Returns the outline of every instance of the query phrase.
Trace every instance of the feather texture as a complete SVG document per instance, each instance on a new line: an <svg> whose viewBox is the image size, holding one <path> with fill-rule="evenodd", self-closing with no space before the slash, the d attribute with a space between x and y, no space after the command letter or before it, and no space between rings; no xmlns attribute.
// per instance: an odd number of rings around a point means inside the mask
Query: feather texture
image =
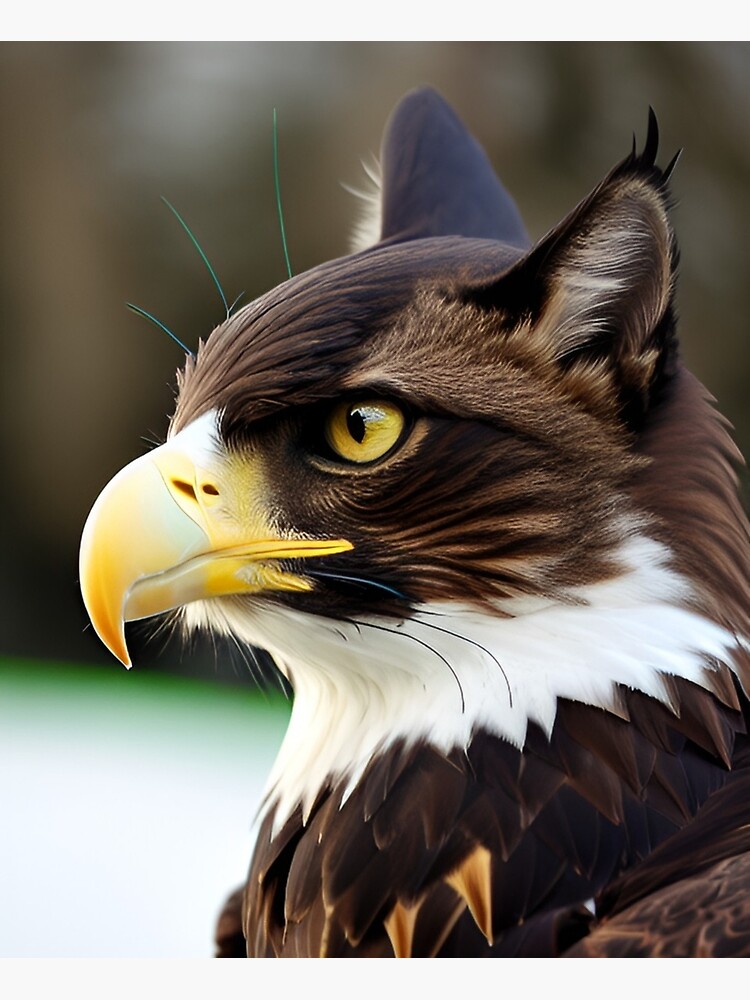
<svg viewBox="0 0 750 1000"><path fill-rule="evenodd" d="M548 234L531 246L520 215L479 145L439 95L424 87L407 96L392 115L382 147L377 242L290 279L227 318L185 363L168 443L107 486L85 531L85 579L113 578L113 593L92 598L95 624L126 663L121 617L179 607L184 629L207 629L268 651L295 691L290 725L259 811L256 844L246 887L230 897L217 926L219 955L281 956L750 955L750 739L750 530L737 493L738 453L712 399L680 361L673 304L678 260L668 185L676 161L657 167L658 128L651 112L644 149L627 156ZM120 553L126 569L114 565L112 540L99 560L90 539L124 511L129 519L117 537L152 538L160 554L162 522L174 532L164 555ZM128 491L134 482L155 490L155 520Z"/></svg>
<svg viewBox="0 0 750 1000"><path fill-rule="evenodd" d="M286 607L275 625L267 610L188 608L188 614L271 649L310 710L294 720L273 776L244 904L249 954L492 955L745 953L740 920L719 918L705 933L695 929L704 895L736 907L745 874L734 772L746 755L750 546L733 470L737 454L710 399L677 359L672 301L677 253L668 213L667 177L656 165L658 135L652 114L644 150L627 158L555 229L529 251L523 226L475 142L436 95L422 91L407 97L392 119L383 147L382 242L359 256L324 266L262 299L211 340L186 370L176 420L178 430L209 405L221 414L219 438L252 442L254 424L335 395L373 390L406 401L422 418L396 460L358 480L335 502L354 554L338 558L341 578L363 570L404 597L409 608L341 587L328 607L306 599L295 648ZM325 757L350 706L356 730L339 737L340 755ZM728 827L707 855L698 853L717 816ZM293 783L297 762L314 759L308 791ZM340 609L333 643L325 635L331 606ZM675 917L666 932L656 922L662 904ZM309 688L315 675L334 687ZM317 750L306 744L320 727ZM451 502L460 482L461 509Z"/></svg>

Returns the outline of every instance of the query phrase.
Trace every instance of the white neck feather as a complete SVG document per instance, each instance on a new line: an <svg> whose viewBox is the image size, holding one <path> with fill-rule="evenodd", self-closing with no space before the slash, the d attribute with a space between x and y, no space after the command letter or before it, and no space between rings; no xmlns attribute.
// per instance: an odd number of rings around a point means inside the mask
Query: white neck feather
<svg viewBox="0 0 750 1000"><path fill-rule="evenodd" d="M409 620L372 619L355 625L257 603L252 612L221 602L190 605L184 610L189 627L207 625L269 650L293 685L295 697L288 731L270 777L265 809L275 805L277 829L300 802L306 814L321 789L332 779L346 783L345 795L354 787L374 754L396 741L426 741L444 751L467 746L479 727L522 749L530 721L551 733L560 697L603 708L614 706L616 685L625 685L669 704L664 677L671 674L701 684L708 662L732 662L728 653L738 639L687 607L690 585L667 566L669 551L652 539L640 536L629 539L620 551L623 573L612 580L577 589L568 604L523 600L504 606L505 617L495 617L455 604L424 606Z"/></svg>

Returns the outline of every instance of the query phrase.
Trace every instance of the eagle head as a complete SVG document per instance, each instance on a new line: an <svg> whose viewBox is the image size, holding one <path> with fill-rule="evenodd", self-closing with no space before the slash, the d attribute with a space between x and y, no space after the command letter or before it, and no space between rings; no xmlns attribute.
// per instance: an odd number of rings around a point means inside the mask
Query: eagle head
<svg viewBox="0 0 750 1000"><path fill-rule="evenodd" d="M207 629L268 650L295 690L292 717L264 805L272 841L298 813L301 830L330 793L341 816L384 754L425 748L451 761L490 738L522 756L534 740L552 741L563 705L585 706L627 727L630 691L677 719L685 684L736 709L732 678L741 674L748 591L747 529L736 499L733 446L700 385L683 368L678 358L673 303L677 251L669 216L668 169L656 166L657 129L652 115L645 149L622 160L560 224L531 245L517 210L478 145L438 94L423 88L407 96L393 114L384 138L377 242L291 278L227 318L186 361L167 441L117 474L93 505L81 542L80 583L94 628L111 651L130 666L123 623L171 611L187 630ZM389 905L411 906L420 895L414 887ZM473 911L488 942L498 930ZM344 921L347 942L364 939Z"/></svg>

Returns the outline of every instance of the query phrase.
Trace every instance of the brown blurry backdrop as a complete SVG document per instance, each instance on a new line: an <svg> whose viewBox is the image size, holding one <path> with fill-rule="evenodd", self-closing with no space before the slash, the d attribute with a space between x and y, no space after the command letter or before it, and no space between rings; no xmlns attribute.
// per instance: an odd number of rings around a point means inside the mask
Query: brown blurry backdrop
<svg viewBox="0 0 750 1000"><path fill-rule="evenodd" d="M107 662L107 653L88 629L76 582L78 540L89 506L111 475L165 433L180 350L163 335L125 309L129 300L156 314L191 348L223 318L220 300L195 250L158 198L164 194L183 212L217 271L230 301L244 289L247 301L286 277L276 214L272 166L272 108L278 108L282 196L292 264L296 273L346 251L357 204L341 186L362 184L361 159L377 152L385 119L403 91L424 82L441 89L480 140L519 205L533 238L554 224L629 150L633 130L643 142L649 104L659 116L663 165L680 146L685 151L674 178L675 222L682 253L678 302L685 356L735 425L742 450L750 452L749 231L750 209L750 45L743 43L559 43L248 43L0 44L0 338L0 412L2 571L0 654ZM214 653L200 649L178 669L215 672ZM158 655L164 639L146 642L146 629L133 651L142 662ZM179 660L177 642L166 659Z"/></svg>

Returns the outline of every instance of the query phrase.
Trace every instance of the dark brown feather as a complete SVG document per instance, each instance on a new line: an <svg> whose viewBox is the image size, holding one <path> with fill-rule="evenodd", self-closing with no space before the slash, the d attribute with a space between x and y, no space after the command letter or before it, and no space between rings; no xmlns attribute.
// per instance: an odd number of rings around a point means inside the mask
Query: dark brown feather
<svg viewBox="0 0 750 1000"><path fill-rule="evenodd" d="M246 887L242 886L229 896L223 907L217 922L215 933L216 957L223 958L245 957L247 950L242 912L243 901Z"/></svg>
<svg viewBox="0 0 750 1000"><path fill-rule="evenodd" d="M705 802L692 822L659 847L638 867L625 873L602 893L597 902L599 925L569 952L574 956L735 957L750 955L750 774L739 772Z"/></svg>
<svg viewBox="0 0 750 1000"><path fill-rule="evenodd" d="M391 954L409 938L411 954L540 954L540 942L576 939L589 927L579 905L602 892L600 906L613 910L606 887L620 874L626 887L630 870L647 878L651 861L658 865L658 846L682 843L674 836L682 828L686 843L710 827L722 793L711 795L732 777L722 760L679 732L683 720L649 698L637 708L661 716L666 748L653 747L643 766L635 767L644 737L635 725L596 709L563 703L550 741L533 728L524 754L498 739L477 732L468 756L440 755L430 747L395 747L383 754L395 759L375 762L344 803L340 803L341 789L331 788L304 826L298 813L281 832L282 850L268 837L272 816L264 824L248 884L246 914L249 954ZM570 735L576 732L585 743L588 718L593 731L617 733L631 748L597 758ZM743 749L743 716L716 703L714 707ZM382 794L383 774L399 774L373 817L365 819L364 802ZM677 682L676 697L695 698L692 684ZM480 869L490 879L491 896L476 888ZM509 817L515 816L514 836L507 838Z"/></svg>
<svg viewBox="0 0 750 1000"><path fill-rule="evenodd" d="M699 876L684 879L653 892L645 899L590 933L565 953L570 957L750 957L750 853L746 852L721 861Z"/></svg>

